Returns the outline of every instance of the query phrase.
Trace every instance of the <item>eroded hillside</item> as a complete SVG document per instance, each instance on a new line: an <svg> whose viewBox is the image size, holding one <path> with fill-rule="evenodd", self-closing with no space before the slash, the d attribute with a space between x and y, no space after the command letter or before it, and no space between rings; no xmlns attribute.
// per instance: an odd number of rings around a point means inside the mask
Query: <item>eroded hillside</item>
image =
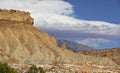
<svg viewBox="0 0 120 73"><path fill-rule="evenodd" d="M10 63L13 62L17 62L29 64L46 64L63 63L67 63L80 62L84 63L93 62L97 64L102 64L102 65L106 64L113 65L113 66L116 65L113 61L108 58L97 57L87 56L86 56L82 54L77 54L64 48L64 51L63 49L58 47L56 39L54 37L50 36L46 33L40 30L39 30L33 26L33 19L34 18L30 17L30 13L21 11L13 10L0 10L0 61L2 62L6 62Z"/></svg>

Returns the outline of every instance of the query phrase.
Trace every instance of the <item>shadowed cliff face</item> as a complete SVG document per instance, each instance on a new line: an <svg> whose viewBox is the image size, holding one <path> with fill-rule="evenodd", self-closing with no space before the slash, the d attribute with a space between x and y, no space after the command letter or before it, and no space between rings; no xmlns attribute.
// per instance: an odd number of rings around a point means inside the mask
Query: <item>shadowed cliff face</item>
<svg viewBox="0 0 120 73"><path fill-rule="evenodd" d="M63 50L58 47L56 39L54 37L50 36L46 33L32 26L33 20L29 15L31 15L27 12L28 13L21 11L11 10L0 10L0 61L3 62L19 62L33 64L46 64L63 63L71 63L80 61L80 62L84 63L89 62L93 62L99 64L105 64L116 65L114 62L107 58L101 58L89 56L86 56L81 54L77 54L71 51L67 50L68 49ZM10 13L13 12L12 14ZM10 17L9 19L7 18ZM5 13L3 12L5 11Z"/></svg>

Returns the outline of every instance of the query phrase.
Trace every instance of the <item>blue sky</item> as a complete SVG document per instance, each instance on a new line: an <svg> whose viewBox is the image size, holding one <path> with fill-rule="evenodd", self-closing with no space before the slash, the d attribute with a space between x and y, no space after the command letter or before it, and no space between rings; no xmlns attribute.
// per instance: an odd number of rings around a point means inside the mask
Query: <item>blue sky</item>
<svg viewBox="0 0 120 73"><path fill-rule="evenodd" d="M81 19L84 20L92 20L92 21L94 20L99 21L103 21L113 23L120 24L120 0L64 0L70 2L72 5L73 3L74 9L75 18ZM109 48L116 47L120 47L120 39L112 39L114 40L109 43L101 43L99 44L99 48Z"/></svg>
<svg viewBox="0 0 120 73"><path fill-rule="evenodd" d="M74 13L76 18L87 20L95 20L104 21L112 23L120 24L120 0L64 0L67 1L74 5Z"/></svg>
<svg viewBox="0 0 120 73"><path fill-rule="evenodd" d="M30 12L35 21L34 26L41 30L45 31L49 34L59 39L62 39L75 41L79 43L94 47L98 49L111 48L113 48L120 47L120 6L120 0L1 0L0 3L0 8L5 9L14 9L26 11Z"/></svg>

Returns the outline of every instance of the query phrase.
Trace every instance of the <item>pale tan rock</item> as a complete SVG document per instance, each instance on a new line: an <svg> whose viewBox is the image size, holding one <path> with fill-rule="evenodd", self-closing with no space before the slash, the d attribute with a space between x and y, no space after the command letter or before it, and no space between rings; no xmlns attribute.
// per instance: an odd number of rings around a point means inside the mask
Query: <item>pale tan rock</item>
<svg viewBox="0 0 120 73"><path fill-rule="evenodd" d="M65 42L64 42L61 47L62 50L66 50L67 48Z"/></svg>
<svg viewBox="0 0 120 73"><path fill-rule="evenodd" d="M10 10L0 10L0 51L1 49L0 56L0 61L3 62L3 61L10 62L12 61L17 62L36 64L45 64L62 63L68 63L77 62L79 61L84 63L89 62L94 62L100 64L108 63L112 65L115 65L115 63L109 59L96 57L81 55L83 54L77 54L69 50L65 49L67 48L66 47L64 43L62 48L67 50L65 50L60 49L57 45L57 42L55 38L51 36L50 36L46 33L32 26L31 26L33 22L32 18L29 16L30 14L25 12ZM31 19L30 20L30 21L27 20Z"/></svg>
<svg viewBox="0 0 120 73"><path fill-rule="evenodd" d="M7 10L3 9L5 10L0 9L0 19L6 20L10 20L23 22L28 23L32 25L33 23L33 18L30 17L30 13L28 12L21 11L17 10L11 10L13 9L9 10Z"/></svg>

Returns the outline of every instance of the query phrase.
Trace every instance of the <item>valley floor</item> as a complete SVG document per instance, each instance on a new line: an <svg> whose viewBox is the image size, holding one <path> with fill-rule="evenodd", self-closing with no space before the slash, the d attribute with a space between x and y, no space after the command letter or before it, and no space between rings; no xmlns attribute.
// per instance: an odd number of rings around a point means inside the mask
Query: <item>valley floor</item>
<svg viewBox="0 0 120 73"><path fill-rule="evenodd" d="M91 63L85 64L75 63L77 64L63 64L49 65L48 64L44 65L38 65L37 63L36 67L41 67L45 69L46 71L46 73L120 73L120 67L115 67L117 68L114 67L113 69L113 66L108 66L96 65ZM18 71L18 73L26 73L28 70L32 65L28 64L16 63L12 64L14 63L8 65L10 65L10 66Z"/></svg>

